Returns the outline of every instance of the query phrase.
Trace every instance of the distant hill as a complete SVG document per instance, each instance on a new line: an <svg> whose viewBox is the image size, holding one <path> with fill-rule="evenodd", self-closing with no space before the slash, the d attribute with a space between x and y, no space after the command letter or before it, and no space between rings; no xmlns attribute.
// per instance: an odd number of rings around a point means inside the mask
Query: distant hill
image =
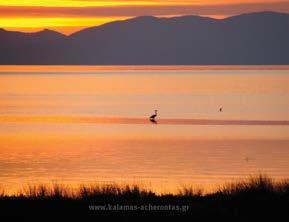
<svg viewBox="0 0 289 222"><path fill-rule="evenodd" d="M112 22L99 26L85 29L68 36L49 30L33 33L10 32L0 29L0 64L124 64L151 64L176 65L195 64L199 65L214 64L289 64L289 14L270 12L261 12L235 16L220 20L197 16L186 16L170 18L158 18L151 16L144 16L126 20Z"/></svg>

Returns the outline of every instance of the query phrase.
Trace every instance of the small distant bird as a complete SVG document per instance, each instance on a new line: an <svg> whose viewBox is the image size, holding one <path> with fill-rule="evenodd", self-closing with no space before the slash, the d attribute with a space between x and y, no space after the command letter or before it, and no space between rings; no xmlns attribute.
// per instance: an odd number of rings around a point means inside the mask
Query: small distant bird
<svg viewBox="0 0 289 222"><path fill-rule="evenodd" d="M150 118L151 121L155 121L155 119L157 116L157 114L158 110L155 110L155 114L151 115Z"/></svg>
<svg viewBox="0 0 289 222"><path fill-rule="evenodd" d="M219 112L223 112L221 111L223 110L221 106L219 109Z"/></svg>
<svg viewBox="0 0 289 222"><path fill-rule="evenodd" d="M250 162L249 161L249 158L247 156L245 159L246 163Z"/></svg>

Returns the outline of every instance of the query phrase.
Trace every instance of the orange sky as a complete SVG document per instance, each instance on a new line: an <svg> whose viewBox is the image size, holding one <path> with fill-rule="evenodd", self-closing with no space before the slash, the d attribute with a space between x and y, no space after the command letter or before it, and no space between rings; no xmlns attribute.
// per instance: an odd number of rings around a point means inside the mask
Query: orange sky
<svg viewBox="0 0 289 222"><path fill-rule="evenodd" d="M209 16L217 18L222 18L228 16L247 12L260 11L270 11L289 12L289 0L202 0L111 0L22 0L0 0L0 27L9 30L16 30L28 32L40 30L46 28L60 31L66 34L68 34L83 28L102 24L110 21L145 15L165 16L166 17L178 15L186 15L191 14Z"/></svg>

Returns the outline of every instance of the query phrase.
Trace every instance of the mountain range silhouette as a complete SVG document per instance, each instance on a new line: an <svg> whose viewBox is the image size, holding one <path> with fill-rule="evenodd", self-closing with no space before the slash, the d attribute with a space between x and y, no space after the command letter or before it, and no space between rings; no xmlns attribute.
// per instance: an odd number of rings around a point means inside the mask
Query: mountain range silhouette
<svg viewBox="0 0 289 222"><path fill-rule="evenodd" d="M150 65L266 65L289 64L289 14L272 12L258 12L229 17L224 19L216 19L198 16L185 16L169 18L159 18L151 16L143 16L121 21L115 21L98 26L84 29L68 36L48 29L39 32L31 33L14 32L0 29L0 64L47 64L65 65Z"/></svg>

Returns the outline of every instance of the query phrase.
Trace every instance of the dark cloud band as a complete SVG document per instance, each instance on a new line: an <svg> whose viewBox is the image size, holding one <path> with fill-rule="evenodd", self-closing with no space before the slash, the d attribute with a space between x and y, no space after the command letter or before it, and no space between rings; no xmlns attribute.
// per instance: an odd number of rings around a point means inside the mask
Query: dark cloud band
<svg viewBox="0 0 289 222"><path fill-rule="evenodd" d="M207 5L191 6L193 5L181 6L178 5L174 6L122 6L100 7L27 7L0 6L0 17L10 18L17 17L106 17L129 16L152 15L160 16L171 15L193 14L204 15L232 15L249 12L262 11L273 11L289 13L289 2L282 2L278 3L262 3L240 4L214 5Z"/></svg>

